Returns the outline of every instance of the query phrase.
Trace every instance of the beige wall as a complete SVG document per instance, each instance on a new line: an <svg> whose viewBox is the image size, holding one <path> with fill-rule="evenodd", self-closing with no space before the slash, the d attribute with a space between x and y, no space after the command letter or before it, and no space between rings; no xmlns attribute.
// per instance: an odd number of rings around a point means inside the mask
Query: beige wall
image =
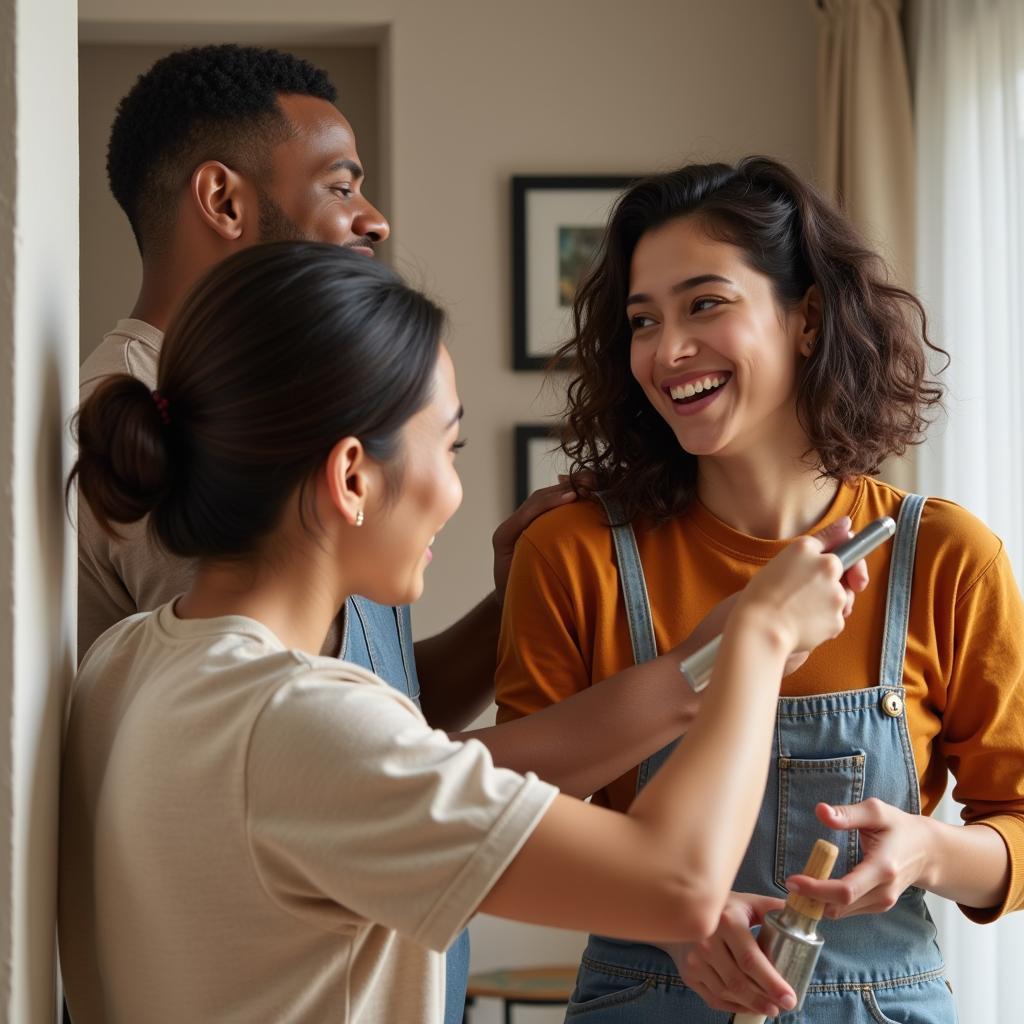
<svg viewBox="0 0 1024 1024"><path fill-rule="evenodd" d="M477 601L490 586L490 533L513 505L512 427L555 412L558 387L542 393L540 374L511 372L510 221L509 176L518 173L623 173L666 168L690 159L733 158L754 151L782 157L807 174L813 172L815 119L815 24L810 0L635 0L627 5L609 0L521 0L515 4L467 0L291 0L288 25L282 28L277 0L218 0L215 25L208 22L209 0L182 0L141 10L137 0L80 0L84 39L171 44L222 39L277 43L288 40L331 46L361 33L382 40L381 171L368 164L371 183L386 172L383 190L394 229L393 262L446 304L451 314L451 347L457 364L470 444L459 460L467 494L462 511L438 538L426 596L413 614L420 636L442 628ZM575 958L581 939L482 919L474 924L474 968ZM493 1005L480 1007L475 1022L497 1020ZM357 93L343 89L342 108L349 111ZM560 1021L560 1012L530 1019Z"/></svg>
<svg viewBox="0 0 1024 1024"><path fill-rule="evenodd" d="M78 197L76 135L77 102L75 0L0 0L0 131L6 142L0 154L0 491L0 1022L43 1022L55 1020L55 928L58 770L63 705L74 662L74 539L64 513L62 492L71 454L66 424L77 394Z"/></svg>
<svg viewBox="0 0 1024 1024"><path fill-rule="evenodd" d="M106 154L110 128L119 100L129 91L139 75L176 46L123 43L82 43L79 49L79 122L81 201L80 235L81 297L80 319L81 355L83 361L118 319L128 315L134 304L141 276L138 252L128 221L108 190L106 171ZM360 157L372 173L366 190L377 201L376 183L384 173L381 156L378 74L378 48L371 46L316 47L284 44L288 49L326 69L339 90L339 103L356 131Z"/></svg>

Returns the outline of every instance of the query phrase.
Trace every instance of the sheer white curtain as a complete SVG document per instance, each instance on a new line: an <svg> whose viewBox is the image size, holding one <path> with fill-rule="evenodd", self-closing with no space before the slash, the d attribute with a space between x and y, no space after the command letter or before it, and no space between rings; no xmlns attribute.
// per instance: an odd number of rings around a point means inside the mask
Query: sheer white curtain
<svg viewBox="0 0 1024 1024"><path fill-rule="evenodd" d="M915 103L918 203L918 287L932 318L932 334L949 352L953 362L944 376L949 389L946 417L934 427L918 458L919 490L958 501L984 519L1004 540L1019 582L1024 580L1024 205L1024 0L921 0L910 23L910 41L915 60ZM1024 913L986 927L971 925L953 906L936 901L934 907L964 1024L1024 1020L1019 988L1024 962ZM947 820L960 820L955 806L941 809Z"/></svg>

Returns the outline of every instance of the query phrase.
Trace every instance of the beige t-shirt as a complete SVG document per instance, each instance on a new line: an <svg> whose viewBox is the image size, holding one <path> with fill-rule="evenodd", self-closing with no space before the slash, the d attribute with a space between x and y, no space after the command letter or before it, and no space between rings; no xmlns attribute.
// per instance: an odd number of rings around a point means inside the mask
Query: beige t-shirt
<svg viewBox="0 0 1024 1024"><path fill-rule="evenodd" d="M440 1023L444 1007L444 959L440 952L455 938L541 818L558 791L534 777L494 767L486 749L477 741L457 742L430 728L411 701L359 667L286 649L267 628L245 617L181 621L169 605L125 619L91 648L75 681L65 742L61 792L59 938L63 974L74 1024L180 1024L184 1021Z"/></svg>
<svg viewBox="0 0 1024 1024"><path fill-rule="evenodd" d="M189 589L194 573L193 563L171 556L150 538L146 520L118 527L119 538L112 537L99 527L86 502L79 499L78 652L80 662L94 641L107 629L124 618L141 610L152 610ZM121 319L83 363L80 372L80 402L85 400L104 377L114 374L130 374L151 389L155 386L163 332L139 319Z"/></svg>

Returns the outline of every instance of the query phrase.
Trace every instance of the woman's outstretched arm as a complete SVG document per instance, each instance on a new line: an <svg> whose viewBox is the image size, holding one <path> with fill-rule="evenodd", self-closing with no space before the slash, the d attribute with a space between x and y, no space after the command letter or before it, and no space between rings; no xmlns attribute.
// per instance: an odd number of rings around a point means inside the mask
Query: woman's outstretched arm
<svg viewBox="0 0 1024 1024"><path fill-rule="evenodd" d="M479 909L514 919L657 941L690 940L711 934L716 925L753 829L763 794L776 702L786 660L793 651L810 649L841 631L849 593L842 586L839 560L826 556L819 540L802 537L759 573L742 594L730 616L711 683L687 737L624 815L559 796Z"/></svg>
<svg viewBox="0 0 1024 1024"><path fill-rule="evenodd" d="M651 661L629 667L603 681L528 716L486 728L451 735L453 739L476 739L487 746L496 765L523 773L531 771L569 795L584 799L689 730L700 703L679 673L679 662L721 632L736 600L735 595L718 604L683 643Z"/></svg>

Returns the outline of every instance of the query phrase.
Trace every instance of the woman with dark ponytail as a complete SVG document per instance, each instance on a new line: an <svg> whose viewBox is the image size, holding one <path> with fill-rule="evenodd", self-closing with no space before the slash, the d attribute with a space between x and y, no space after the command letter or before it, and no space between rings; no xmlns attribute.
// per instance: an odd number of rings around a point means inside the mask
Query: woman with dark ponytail
<svg viewBox="0 0 1024 1024"><path fill-rule="evenodd" d="M185 303L164 340L155 391L126 376L109 377L85 402L78 417L80 455L71 479L105 530L143 519L166 550L199 563L190 589L175 600L117 623L94 643L80 666L70 704L62 767L59 932L62 971L74 1024L179 1024L184 1021L441 1022L444 1008L444 950L477 909L515 919L666 941L703 938L716 924L756 815L779 683L787 657L839 633L851 598L839 563L815 537L793 544L752 581L730 613L712 691L690 728L689 740L625 815L591 807L531 775L496 767L483 743L431 730L414 702L362 668L318 654L338 609L353 592L390 606L419 598L432 540L462 500L454 463L461 410L439 309L382 265L327 244L282 243L249 248L214 268ZM731 808L709 823L712 807Z"/></svg>
<svg viewBox="0 0 1024 1024"><path fill-rule="evenodd" d="M577 468L596 476L601 500L580 501L537 520L517 544L506 600L497 683L500 723L536 713L677 642L708 610L738 590L793 537L848 516L856 530L882 515L899 519L896 541L868 559L877 584L861 600L841 638L810 656L782 685L763 808L715 936L684 951L591 936L568 1017L579 1022L723 1024L740 1009L774 1016L793 1006L794 994L758 951L750 929L790 889L827 902L824 951L799 1019L822 1024L952 1024L956 1015L923 890L957 901L973 920L988 921L1024 906L1024 609L1003 545L978 520L950 502L909 495L872 477L885 460L918 443L942 392L927 368L931 345L921 302L889 280L884 266L838 211L789 169L768 158L747 158L736 164L691 165L635 183L615 206L599 257L575 298L575 335L560 353L573 361L563 447ZM656 782L670 746L594 795L594 803L622 811ZM835 880L819 883L798 875L817 837L832 839L841 849ZM966 824L957 828L932 819L950 770ZM636 570L617 555L636 551Z"/></svg>

